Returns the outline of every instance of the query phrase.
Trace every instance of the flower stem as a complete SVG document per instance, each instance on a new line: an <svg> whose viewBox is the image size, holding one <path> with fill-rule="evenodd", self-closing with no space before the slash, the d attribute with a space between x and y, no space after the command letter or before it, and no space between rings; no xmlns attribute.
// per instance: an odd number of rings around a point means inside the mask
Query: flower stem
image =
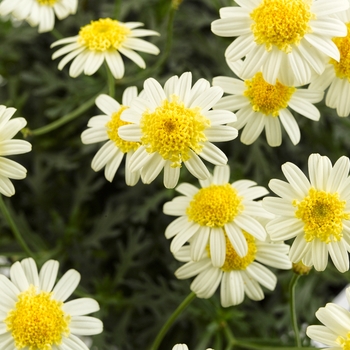
<svg viewBox="0 0 350 350"><path fill-rule="evenodd" d="M177 318L182 312L196 297L195 293L191 292L177 308L169 318L163 326L161 330L160 330L151 347L150 350L157 350L162 340L169 329Z"/></svg>
<svg viewBox="0 0 350 350"><path fill-rule="evenodd" d="M110 68L109 68L107 63L105 61L105 65L107 74L108 83L109 95L110 96L113 98L115 97L115 79L111 72Z"/></svg>
<svg viewBox="0 0 350 350"><path fill-rule="evenodd" d="M33 253L24 240L18 228L9 211L3 199L3 195L0 195L0 209L8 223L18 243L22 248L28 256L33 257L34 255Z"/></svg>
<svg viewBox="0 0 350 350"><path fill-rule="evenodd" d="M290 305L290 310L292 326L294 331L295 337L295 339L297 347L301 347L301 342L299 329L297 321L296 311L295 304L295 288L297 284L298 278L299 280L300 275L296 274L293 274L293 276L290 282L289 286L289 290L290 300L289 299Z"/></svg>

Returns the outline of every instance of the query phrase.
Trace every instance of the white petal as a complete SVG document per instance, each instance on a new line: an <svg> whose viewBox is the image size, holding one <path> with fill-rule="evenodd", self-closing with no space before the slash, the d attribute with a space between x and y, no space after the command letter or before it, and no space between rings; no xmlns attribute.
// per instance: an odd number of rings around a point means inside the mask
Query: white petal
<svg viewBox="0 0 350 350"><path fill-rule="evenodd" d="M58 300L63 301L65 301L74 291L78 285L80 281L80 274L75 270L71 269L66 272L61 278L56 285L53 290L53 297Z"/></svg>

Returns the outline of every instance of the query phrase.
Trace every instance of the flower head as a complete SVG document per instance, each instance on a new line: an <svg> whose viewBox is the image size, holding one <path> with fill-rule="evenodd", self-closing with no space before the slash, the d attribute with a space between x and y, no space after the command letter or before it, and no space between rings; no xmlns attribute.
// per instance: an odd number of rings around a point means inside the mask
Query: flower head
<svg viewBox="0 0 350 350"><path fill-rule="evenodd" d="M10 179L25 179L27 171L23 166L11 160L4 157L5 156L26 153L32 150L31 144L24 140L11 140L27 123L24 118L20 118L10 119L17 109L11 107L9 108L2 105L0 107L0 193L9 197L15 194L15 189Z"/></svg>
<svg viewBox="0 0 350 350"><path fill-rule="evenodd" d="M335 36L344 37L347 31L346 27L339 19L329 16L350 8L347 0L337 0L331 2L327 0L237 0L238 7L226 7L220 9L220 18L212 23L212 30L214 34L226 37L237 37L226 50L225 55L228 62L234 62L245 57L244 63L241 68L240 76L244 79L249 79L262 69L263 78L270 84L275 84L277 78L283 84L289 86L299 86L309 83L314 72L321 74L324 69L327 58L332 58L339 62L339 52L331 38Z"/></svg>
<svg viewBox="0 0 350 350"><path fill-rule="evenodd" d="M200 78L192 88L192 75L188 72L179 77L174 76L165 83L164 88L153 78L147 79L144 84L144 98L139 97L133 100L129 109L122 113L122 119L133 124L119 127L119 136L124 140L141 142L141 145L130 160L130 168L134 171L141 169L141 178L144 183L151 183L164 167L164 183L166 187L171 188L175 187L178 181L182 163L195 176L200 179L205 179L209 177L209 172L199 156L214 164L223 164L227 163L227 157L220 149L213 145L210 141L226 141L234 139L237 135L237 129L223 124L235 121L235 116L232 112L220 110L209 110L219 100L223 93L221 87L211 87L208 81Z"/></svg>
<svg viewBox="0 0 350 350"><path fill-rule="evenodd" d="M348 157L342 156L333 166L327 157L316 154L312 154L309 158L308 164L310 181L296 165L289 163L282 164L282 170L289 183L275 179L270 180L269 188L282 198L268 197L263 199L264 207L277 216L266 225L267 230L273 240L285 240L296 237L290 251L290 260L295 263L301 262L307 266L314 266L316 270L323 271L327 265L329 253L334 264L339 271L344 272L349 269L349 260L348 256L350 237L350 195L349 188L350 180L349 173L350 163Z"/></svg>
<svg viewBox="0 0 350 350"><path fill-rule="evenodd" d="M333 350L345 350L349 349L350 343L350 336L349 332L350 326L350 313L349 311L334 303L329 303L325 306L318 309L315 316L325 325L312 325L307 327L306 332L309 338L328 346ZM346 297L349 304L350 304L350 288L346 288Z"/></svg>
<svg viewBox="0 0 350 350"><path fill-rule="evenodd" d="M232 246L240 258L247 254L249 246L242 230L250 232L252 236L262 240L266 238L265 227L253 217L271 218L272 216L262 208L261 203L253 200L269 193L264 187L256 186L255 182L248 180L239 180L229 184L230 170L229 166L216 166L213 175L210 179L200 181L201 189L187 183L181 184L175 189L184 196L176 197L164 205L164 214L180 216L167 227L164 235L168 238L173 238L170 249L175 255L186 242L191 241L190 257L194 261L200 260L210 244L209 253L213 267L222 267L225 263L228 246Z"/></svg>
<svg viewBox="0 0 350 350"><path fill-rule="evenodd" d="M42 267L39 274L34 259L28 258L12 265L10 271L11 280L0 274L0 291L2 303L2 319L0 345L1 349L10 348L35 350L68 349L86 349L86 345L75 335L91 335L101 333L103 326L99 319L85 315L99 310L99 304L92 298L82 298L65 302L76 288L80 280L80 274L74 270L68 270L55 286L59 263L53 260L47 261Z"/></svg>
<svg viewBox="0 0 350 350"><path fill-rule="evenodd" d="M60 20L65 18L71 14L75 14L78 6L78 0L4 0L0 5L0 15L4 16L11 14L16 18L20 20L25 20L32 26L39 26L39 33L51 31L54 27L55 18L55 14Z"/></svg>
<svg viewBox="0 0 350 350"><path fill-rule="evenodd" d="M115 79L121 79L124 75L124 64L120 54L122 54L130 59L140 67L145 68L145 63L143 58L134 50L156 55L159 53L159 49L154 45L138 37L160 35L155 31L143 29L136 29L144 24L137 22L128 22L124 23L108 18L101 18L81 28L77 36L65 38L54 42L51 47L68 44L57 51L53 54L52 59L66 55L59 63L58 68L60 71L69 61L73 60L69 71L70 77L76 77L83 72L87 75L91 75L96 72L105 60Z"/></svg>
<svg viewBox="0 0 350 350"><path fill-rule="evenodd" d="M221 99L213 108L226 109L236 111L237 121L231 124L239 130L243 128L241 135L241 141L245 144L251 144L256 140L264 129L265 129L268 144L273 147L281 145L282 141L281 123L285 129L291 140L294 145L300 142L300 129L289 108L312 120L319 120L320 116L320 111L312 104L322 100L324 94L324 90L308 89L302 89L291 86L287 86L283 84L277 79L275 83L271 84L265 81L261 72L257 72L251 79L247 79L243 81L235 78L221 76L213 78L213 85L222 87L225 93L230 94ZM242 60L230 64L231 69L238 75L238 71L243 64Z"/></svg>
<svg viewBox="0 0 350 350"><path fill-rule="evenodd" d="M129 166L130 159L141 143L125 141L119 137L118 132L120 126L129 124L121 120L121 115L129 106L131 102L137 95L137 88L133 86L125 90L122 97L122 105L108 95L100 95L96 100L96 106L106 114L92 117L88 123L88 129L83 132L81 136L83 144L89 144L103 141L107 141L96 154L92 161L91 166L94 171L98 171L105 167L105 176L108 181L112 182L116 172L123 158L126 153L126 161L125 178L126 182L129 186L133 186L138 182L140 175L140 171L130 171Z"/></svg>

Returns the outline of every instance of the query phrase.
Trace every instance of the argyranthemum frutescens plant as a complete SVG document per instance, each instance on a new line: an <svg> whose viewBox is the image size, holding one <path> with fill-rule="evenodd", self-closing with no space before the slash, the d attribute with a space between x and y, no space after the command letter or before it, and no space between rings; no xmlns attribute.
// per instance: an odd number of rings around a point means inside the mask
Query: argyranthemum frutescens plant
<svg viewBox="0 0 350 350"><path fill-rule="evenodd" d="M244 79L249 79L261 70L265 80L271 84L275 84L277 78L283 84L289 86L298 86L306 84L311 81L313 73L321 74L324 70L327 58L332 58L338 62L340 57L338 49L331 39L336 36L341 37L346 35L347 31L346 25L338 19L330 16L350 8L347 0L338 0L334 1L324 0L237 0L238 7L227 7L219 9L221 18L212 22L212 30L215 35L227 37L237 37L226 50L225 54L227 61L234 62L245 57L244 63L241 68L240 75Z"/></svg>
<svg viewBox="0 0 350 350"><path fill-rule="evenodd" d="M138 182L140 175L140 170L132 172L129 168L129 163L131 157L140 145L141 143L124 141L119 137L118 132L119 127L128 124L120 119L122 112L128 108L131 102L137 95L137 87L129 87L124 92L122 98L122 105L108 95L100 95L96 100L96 104L99 109L106 114L92 117L87 124L89 128L82 133L81 137L83 144L89 144L103 141L107 141L96 154L93 159L91 165L93 170L98 171L105 167L105 176L108 181L112 181L119 167L125 153L126 154L125 179L127 185L132 186Z"/></svg>
<svg viewBox="0 0 350 350"><path fill-rule="evenodd" d="M12 265L10 271L10 281L5 275L0 275L1 318L0 323L0 349L26 349L45 350L49 349L68 350L87 349L86 345L76 335L92 335L102 333L103 325L99 319L86 315L99 310L99 305L94 299L88 298L77 299L66 302L78 285L80 280L80 274L74 269L67 271L55 285L59 265L58 261L50 260L43 265L39 274L33 258L28 258Z"/></svg>
<svg viewBox="0 0 350 350"><path fill-rule="evenodd" d="M324 90L308 89L302 89L291 86L287 86L281 83L277 80L273 85L265 81L261 72L257 72L251 79L247 79L243 81L232 77L218 76L213 79L213 85L222 87L225 93L231 95L223 97L213 108L224 109L236 112L237 121L230 124L239 130L243 129L240 138L241 142L248 145L253 143L265 129L266 137L268 144L272 147L280 146L282 142L282 138L281 123L294 145L298 144L300 140L300 130L296 121L289 108L312 120L318 121L320 117L320 112L313 104L321 101L324 94ZM244 62L240 60L229 64L230 68L237 74Z"/></svg>
<svg viewBox="0 0 350 350"><path fill-rule="evenodd" d="M224 264L229 242L237 252L238 256L243 257L248 253L249 245L242 230L248 231L256 238L263 240L267 237L264 227L255 217L272 218L270 214L262 208L261 203L253 201L269 193L263 186L256 186L255 182L248 180L239 180L229 184L230 170L229 166L216 166L212 177L206 180L200 180L201 188L200 189L188 183L182 183L175 189L184 196L175 197L172 201L165 203L163 210L166 215L181 215L167 227L164 235L168 238L173 238L170 249L175 255L185 243L191 240L190 253L192 260L197 261L201 259L210 244L210 254L211 262L214 267L220 267Z"/></svg>
<svg viewBox="0 0 350 350"><path fill-rule="evenodd" d="M208 81L200 78L192 87L192 74L188 72L179 76L174 76L167 80L163 88L155 79L149 78L144 83L144 97L135 98L131 103L130 108L123 112L121 119L132 124L119 127L119 134L122 139L142 143L130 160L130 171L141 170L141 178L144 183L151 183L164 168L164 186L171 189L177 185L180 174L180 169L183 163L191 174L200 179L207 179L210 175L208 169L199 156L212 163L218 165L227 164L227 156L211 142L232 140L237 137L237 129L223 124L235 121L236 117L232 112L224 110L210 110L221 97L224 91L219 87L211 87Z"/></svg>
<svg viewBox="0 0 350 350"><path fill-rule="evenodd" d="M142 29L136 29L144 24L137 22L128 22L124 23L108 18L102 18L80 28L79 35L58 40L51 45L51 47L68 44L55 52L52 56L52 60L64 55L67 55L59 62L58 69L62 70L67 63L73 60L69 70L70 77L76 77L83 72L87 75L92 75L97 71L105 60L111 72L115 79L121 79L124 75L125 68L123 60L120 54L126 56L140 67L144 69L146 65L143 59L136 51L144 52L155 55L159 54L159 50L155 45L139 38L146 36L159 35L159 33L152 30Z"/></svg>
<svg viewBox="0 0 350 350"><path fill-rule="evenodd" d="M277 216L265 226L268 232L273 240L287 240L295 237L289 255L292 262L302 261L306 266L314 266L316 270L322 271L326 268L329 254L335 266L341 272L349 271L350 231L350 180L349 173L350 163L349 158L344 156L338 159L333 167L328 157L313 153L309 158L308 163L309 180L295 164L289 163L282 164L282 170L288 182L275 179L270 180L269 187L280 197L265 197L262 202L265 208Z"/></svg>
<svg viewBox="0 0 350 350"><path fill-rule="evenodd" d="M78 0L3 0L0 5L0 15L5 16L9 14L13 15L17 20L25 20L32 26L39 26L38 31L41 33L50 31L54 28L55 18L55 14L61 20L72 14L76 13L78 4Z"/></svg>

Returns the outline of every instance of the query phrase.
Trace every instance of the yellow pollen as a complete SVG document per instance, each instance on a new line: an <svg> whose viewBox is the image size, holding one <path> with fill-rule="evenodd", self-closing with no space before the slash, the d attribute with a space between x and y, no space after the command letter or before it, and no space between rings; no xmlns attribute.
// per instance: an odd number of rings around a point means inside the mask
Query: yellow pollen
<svg viewBox="0 0 350 350"><path fill-rule="evenodd" d="M227 223L231 222L244 208L242 204L242 197L239 197L237 191L229 183L221 185L217 185L213 184L208 187L202 188L195 194L186 211L189 220L197 223L202 226L215 227L222 227Z"/></svg>
<svg viewBox="0 0 350 350"><path fill-rule="evenodd" d="M140 145L140 143L136 142L125 141L119 137L118 132L119 127L125 125L131 124L120 119L121 114L125 110L130 107L124 106L122 105L120 109L112 114L111 119L106 125L107 129L107 133L110 140L114 142L117 147L124 153L128 153L130 151L135 151Z"/></svg>
<svg viewBox="0 0 350 350"><path fill-rule="evenodd" d="M79 32L79 37L78 42L83 45L87 47L90 51L96 51L100 52L110 50L118 50L123 43L126 39L131 30L123 24L115 20L108 18L100 19L96 21L91 21L91 23L82 27Z"/></svg>
<svg viewBox="0 0 350 350"><path fill-rule="evenodd" d="M270 51L273 45L286 53L290 53L292 49L291 45L298 45L304 36L311 31L309 24L310 19L316 17L310 12L311 5L309 0L262 0L259 6L250 13L250 16L254 22L251 26L251 28L255 38L255 42L259 45L265 45L266 50Z"/></svg>
<svg viewBox="0 0 350 350"><path fill-rule="evenodd" d="M164 159L172 162L171 167L181 167L181 163L191 158L190 149L196 153L200 153L203 147L201 143L207 140L204 130L210 126L210 121L200 113L200 108L189 108L185 107L183 102L178 101L178 97L174 95L171 101L166 100L152 112L148 111L144 112L142 116L140 126L143 135L141 139L142 144L145 145L147 152L151 153L158 152Z"/></svg>
<svg viewBox="0 0 350 350"><path fill-rule="evenodd" d="M275 85L271 85L265 81L261 72L259 72L250 80L245 80L245 84L248 88L244 91L244 95L249 99L251 104L254 111L262 113L266 115L271 115L275 117L279 116L279 111L287 107L289 101L296 89L295 87L289 87L282 84L277 80Z"/></svg>
<svg viewBox="0 0 350 350"><path fill-rule="evenodd" d="M4 321L14 340L17 349L27 348L29 350L51 350L53 345L59 345L62 341L62 336L69 336L69 330L70 316L64 313L62 309L62 302L52 299L51 293L43 291L37 294L35 286L30 286L30 288L18 295L18 300L15 305L15 308L9 311Z"/></svg>
<svg viewBox="0 0 350 350"><path fill-rule="evenodd" d="M341 37L333 38L333 42L335 43L339 50L340 54L340 60L338 63L335 59L330 59L330 63L333 64L336 76L341 79L347 78L350 83L350 22L346 24L348 32L346 33L348 33L346 37Z"/></svg>
<svg viewBox="0 0 350 350"><path fill-rule="evenodd" d="M350 220L350 213L345 213L344 209L346 205L346 201L339 199L339 195L337 192L331 193L311 188L307 196L301 201L294 200L292 204L296 207L295 216L303 221L304 225L304 239L309 242L316 238L325 243L333 242L341 240L343 236L343 225L342 220Z"/></svg>
<svg viewBox="0 0 350 350"><path fill-rule="evenodd" d="M337 337L336 342L340 345L343 350L350 350L350 332L348 332L346 340L344 337L340 336Z"/></svg>
<svg viewBox="0 0 350 350"><path fill-rule="evenodd" d="M39 4L40 5L47 5L52 6L56 3L57 3L58 0L36 0Z"/></svg>

